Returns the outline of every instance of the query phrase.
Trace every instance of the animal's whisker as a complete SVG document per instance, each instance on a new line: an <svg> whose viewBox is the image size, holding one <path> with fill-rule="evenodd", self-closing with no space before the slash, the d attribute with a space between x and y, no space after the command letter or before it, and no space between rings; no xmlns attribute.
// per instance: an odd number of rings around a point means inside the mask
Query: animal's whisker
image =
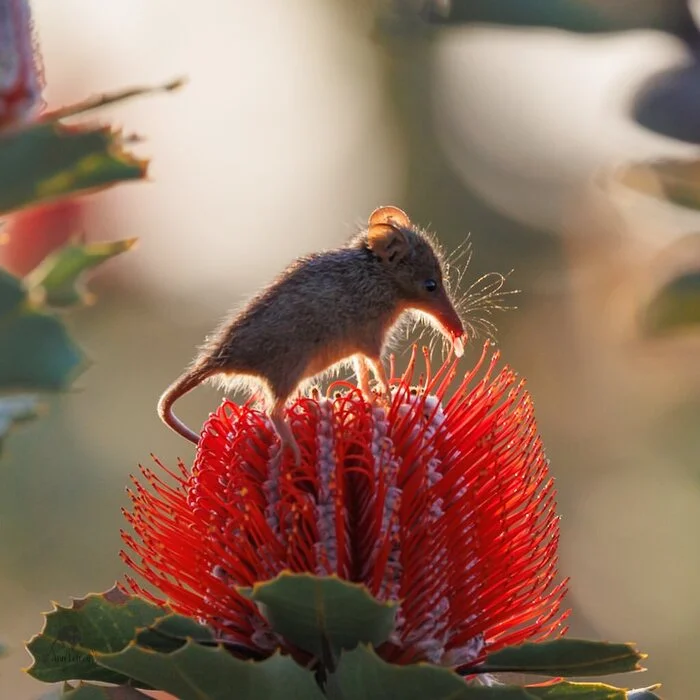
<svg viewBox="0 0 700 700"><path fill-rule="evenodd" d="M515 308L509 299L520 291L505 289L506 280L512 275L512 270L506 274L491 272L484 274L465 286L465 281L473 253L471 241L468 237L457 249L458 253L453 253L448 256L447 274L449 287L455 299L455 306L462 320L469 339L475 339L483 336L494 339L497 333L497 326L492 317L495 312ZM456 265L453 260L467 258L462 265Z"/></svg>

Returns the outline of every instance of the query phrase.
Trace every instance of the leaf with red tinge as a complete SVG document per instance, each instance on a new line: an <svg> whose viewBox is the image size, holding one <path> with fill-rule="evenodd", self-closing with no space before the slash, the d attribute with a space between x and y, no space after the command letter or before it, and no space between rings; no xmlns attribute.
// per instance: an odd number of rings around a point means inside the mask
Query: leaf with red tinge
<svg viewBox="0 0 700 700"><path fill-rule="evenodd" d="M531 673L553 676L594 676L643 670L638 663L647 656L640 653L630 644L600 642L568 638L538 643L528 643L503 649L487 656L484 662L475 667L464 669L468 673L489 673L508 672Z"/></svg>
<svg viewBox="0 0 700 700"><path fill-rule="evenodd" d="M76 241L67 244L54 252L24 278L25 284L34 299L39 299L49 307L65 307L81 303L90 303L92 299L85 289L84 276L86 272L100 264L132 248L138 239L132 238L117 241L82 243Z"/></svg>
<svg viewBox="0 0 700 700"><path fill-rule="evenodd" d="M38 680L49 682L78 679L119 683L127 682L128 678L108 670L96 663L94 657L95 652L118 652L134 639L139 630L152 624L158 619L169 614L169 610L154 605L141 598L124 594L116 588L101 594L92 594L82 599L74 600L70 608L55 605L55 609L47 614L43 630L28 643L27 648L34 658L34 662L28 670L29 674Z"/></svg>

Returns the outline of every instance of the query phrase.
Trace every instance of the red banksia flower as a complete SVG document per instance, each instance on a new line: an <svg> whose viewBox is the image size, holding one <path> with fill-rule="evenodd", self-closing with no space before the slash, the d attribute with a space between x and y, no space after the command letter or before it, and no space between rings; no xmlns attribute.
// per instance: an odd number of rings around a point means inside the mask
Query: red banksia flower
<svg viewBox="0 0 700 700"><path fill-rule="evenodd" d="M298 467L289 453L280 456L278 442L265 413L226 401L205 424L192 470L141 469L150 490L136 480L128 519L136 533L122 535L131 553L122 555L129 566L163 594L163 600L127 577L132 590L209 624L241 654L264 658L280 646L296 656L303 656L273 634L255 604L238 594L237 588L273 578L283 570L337 576L366 586L377 599L400 601L395 634L377 651L385 660L403 664L422 660L462 669L504 646L546 637L560 630L567 613L560 609L566 583L555 584L559 530L552 483L534 417L532 400L510 368L497 369L498 352L489 357L487 344L480 360L454 393L447 392L458 365L448 360L433 377L428 371L412 389L416 351L404 376L394 379L390 406L370 404L353 385L337 381L326 397L299 398L289 406L287 415L303 457ZM175 483L171 486L160 475L167 472Z"/></svg>

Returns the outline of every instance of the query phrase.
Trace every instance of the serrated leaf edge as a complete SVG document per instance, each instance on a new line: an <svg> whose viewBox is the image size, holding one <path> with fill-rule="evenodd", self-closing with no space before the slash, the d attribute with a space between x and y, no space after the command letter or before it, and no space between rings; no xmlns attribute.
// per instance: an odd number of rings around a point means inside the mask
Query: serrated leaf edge
<svg viewBox="0 0 700 700"><path fill-rule="evenodd" d="M105 659L114 658L126 653L132 649L136 648L146 655L158 655L172 657L178 654L184 654L190 649L195 647L203 651L208 654L214 654L223 653L225 656L233 661L253 665L263 664L275 658L287 658L296 663L292 657L281 653L279 649L269 656L259 660L253 659L243 659L230 654L224 643L208 644L201 644L189 636L184 644L173 651L161 651L149 649L140 645L134 640L130 641L123 649L118 652L109 653L95 652L93 656L98 664L109 670L114 670L100 663L100 659ZM305 670L301 665L300 669Z"/></svg>
<svg viewBox="0 0 700 700"><path fill-rule="evenodd" d="M299 580L303 579L321 582L328 580L336 581L349 588L357 590L364 594L368 600L375 603L379 606L391 610L396 610L400 605L402 600L390 601L381 601L374 596L364 584L353 582L343 578L334 573L332 574L320 576L306 572L298 573L284 568L276 577L262 581L258 581L252 586L237 586L236 589L240 595L254 602L261 603L256 597L257 592L262 588L266 588L278 581L286 578Z"/></svg>
<svg viewBox="0 0 700 700"><path fill-rule="evenodd" d="M28 666L20 668L22 672L31 675L30 672L37 660L32 653L29 647L34 641L44 635L48 622L48 617L62 611L72 612L76 611L75 602L85 602L91 599L98 598L102 598L112 605L116 606L126 604L132 597L127 598L123 603L119 603L106 599L105 596L114 591L120 590L118 581L115 585L104 591L97 593L89 593L82 597L69 597L71 602L69 606L62 605L55 600L51 600L52 610L40 613L44 620L41 630L23 643L25 649L32 659L32 663ZM95 658L97 652L95 652L78 644L75 644L70 646L77 651L91 657ZM154 622L174 613L169 607L160 618L158 616ZM146 629L150 626L135 627L135 636L141 631Z"/></svg>

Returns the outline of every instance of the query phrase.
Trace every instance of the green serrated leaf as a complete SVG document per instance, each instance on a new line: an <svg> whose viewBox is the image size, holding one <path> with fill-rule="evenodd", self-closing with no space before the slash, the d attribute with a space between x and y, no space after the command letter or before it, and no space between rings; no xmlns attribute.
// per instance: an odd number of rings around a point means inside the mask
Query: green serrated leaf
<svg viewBox="0 0 700 700"><path fill-rule="evenodd" d="M37 414L38 404L37 397L30 395L18 395L16 396L0 397L0 453L2 450L3 440L14 424L34 418ZM0 656L2 652L0 645Z"/></svg>
<svg viewBox="0 0 700 700"><path fill-rule="evenodd" d="M182 647L189 639L198 643L211 644L216 640L212 629L199 623L192 619L178 614L171 614L157 620L154 624L138 632L135 641L138 646L155 651L170 652Z"/></svg>
<svg viewBox="0 0 700 700"><path fill-rule="evenodd" d="M72 242L62 247L43 260L40 265L27 275L24 281L33 296L40 292L42 302L51 307L65 307L88 302L90 298L86 291L83 279L84 273L102 263L132 248L137 239L133 238L109 242L89 243Z"/></svg>
<svg viewBox="0 0 700 700"><path fill-rule="evenodd" d="M19 129L0 133L0 215L31 205L77 193L98 190L123 181L142 179L146 173L146 162L138 160L124 150L119 135L108 128L91 126L67 127L55 122L37 122Z"/></svg>
<svg viewBox="0 0 700 700"><path fill-rule="evenodd" d="M107 670L95 662L94 654L120 651L134 639L139 629L151 625L159 618L167 615L170 611L156 606L139 597L126 595L115 587L106 593L90 595L82 599L75 600L70 608L55 605L55 609L46 615L44 629L28 643L27 648L34 658L34 662L28 670L29 674L38 680L49 682L68 680L86 680L123 683L129 680L121 675Z"/></svg>
<svg viewBox="0 0 700 700"><path fill-rule="evenodd" d="M478 685L468 685L466 681L451 670L428 664L401 666L390 664L382 660L369 647L359 646L355 650L342 653L337 669L329 678L326 696L335 700L428 700L516 700L534 700L537 696L531 695L525 688L509 685L499 685L490 687Z"/></svg>
<svg viewBox="0 0 700 700"><path fill-rule="evenodd" d="M27 303L27 292L21 281L4 271L0 270L0 390L48 390L61 389L68 385L84 360L82 353L70 338L59 319L31 308Z"/></svg>
<svg viewBox="0 0 700 700"><path fill-rule="evenodd" d="M118 654L96 654L97 662L112 671L131 678L152 688L169 692L181 700L286 700L321 700L324 696L318 687L311 672L301 667L290 657L277 654L262 662L243 661L234 657L222 647L206 647L191 641L176 651L169 653L155 652L132 644Z"/></svg>
<svg viewBox="0 0 700 700"><path fill-rule="evenodd" d="M692 272L678 277L667 284L659 291L648 305L644 314L644 325L649 333L657 335L681 329L696 330L700 322L700 272Z"/></svg>
<svg viewBox="0 0 700 700"><path fill-rule="evenodd" d="M509 672L532 673L553 676L594 676L642 670L638 662L646 657L629 644L599 642L577 639L559 639L547 642L530 643L509 647L489 655L474 671L479 672Z"/></svg>
<svg viewBox="0 0 700 700"><path fill-rule="evenodd" d="M84 684L76 688L68 690L60 696L61 700L151 700L151 697L133 688L126 686L98 686L90 684Z"/></svg>
<svg viewBox="0 0 700 700"><path fill-rule="evenodd" d="M575 683L563 681L544 685L529 685L525 687L529 694L542 700L626 700L627 695L625 690L601 683Z"/></svg>
<svg viewBox="0 0 700 700"><path fill-rule="evenodd" d="M381 603L372 597L365 587L334 577L318 577L308 574L293 574L285 571L274 580L257 584L251 589L238 589L242 594L257 602L274 631L281 635L292 644L313 654L322 660L329 650L336 658L342 649L352 649L359 643L370 643L377 646L387 640L395 625L396 604Z"/></svg>

